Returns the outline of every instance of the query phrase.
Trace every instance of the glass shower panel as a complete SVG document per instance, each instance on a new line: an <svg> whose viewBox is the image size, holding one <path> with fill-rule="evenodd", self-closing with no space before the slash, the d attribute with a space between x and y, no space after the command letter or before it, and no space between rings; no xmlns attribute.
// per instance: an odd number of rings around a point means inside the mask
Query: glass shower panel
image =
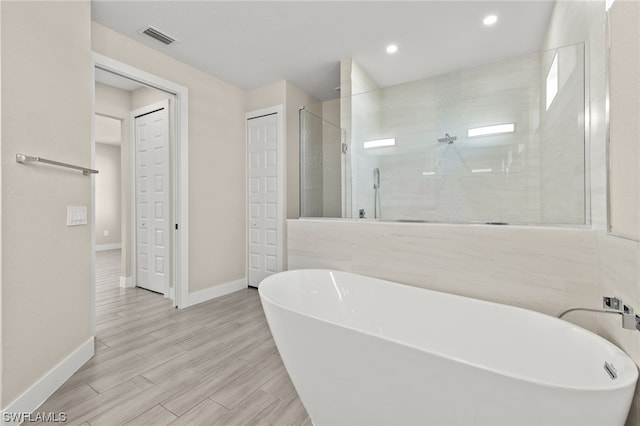
<svg viewBox="0 0 640 426"><path fill-rule="evenodd" d="M351 155L353 217L363 209L367 218L458 223L561 224L581 225L586 223L585 208L584 47L580 44L515 58L498 63L455 72L351 96ZM546 110L547 75L554 57L558 58L557 92ZM379 140L394 140L383 144Z"/></svg>
<svg viewBox="0 0 640 426"><path fill-rule="evenodd" d="M586 105L584 88L585 84L584 45L580 44L543 52L541 59L541 80L545 85L550 72L554 71L553 60L557 60L556 76L557 80L557 92L547 108L541 108L540 141L540 214L542 223L557 224L583 224L587 222L586 211L587 199L586 195L585 120ZM547 102L541 103L546 106Z"/></svg>
<svg viewBox="0 0 640 426"><path fill-rule="evenodd" d="M342 148L344 140L344 131L339 127L302 108L299 113L300 127L300 217L322 217L337 218L342 217L344 191L342 182L343 166L343 157Z"/></svg>

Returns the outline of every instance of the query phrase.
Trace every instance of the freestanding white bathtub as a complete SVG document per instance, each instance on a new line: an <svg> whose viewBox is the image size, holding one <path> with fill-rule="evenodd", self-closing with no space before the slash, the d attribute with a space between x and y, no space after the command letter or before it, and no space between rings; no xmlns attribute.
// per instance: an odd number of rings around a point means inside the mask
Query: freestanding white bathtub
<svg viewBox="0 0 640 426"><path fill-rule="evenodd" d="M599 425L623 425L627 416L638 375L636 365L623 351L597 335L557 318L527 310L408 286L349 273L325 270L294 270L273 275L261 282L259 292L270 329L287 370L314 425Z"/></svg>

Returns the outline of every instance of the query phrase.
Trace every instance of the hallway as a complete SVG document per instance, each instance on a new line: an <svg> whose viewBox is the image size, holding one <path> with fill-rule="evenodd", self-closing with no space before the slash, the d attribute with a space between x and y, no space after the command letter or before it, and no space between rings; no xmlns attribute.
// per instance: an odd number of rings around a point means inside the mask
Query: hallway
<svg viewBox="0 0 640 426"><path fill-rule="evenodd" d="M118 286L120 250L112 250L96 253L96 354L39 408L37 412L65 412L68 425L203 425L210 424L233 425L256 424L299 425L311 423L284 368L266 323L257 291L253 289L244 290L182 310L174 309L168 300L160 295L137 288L122 289Z"/></svg>

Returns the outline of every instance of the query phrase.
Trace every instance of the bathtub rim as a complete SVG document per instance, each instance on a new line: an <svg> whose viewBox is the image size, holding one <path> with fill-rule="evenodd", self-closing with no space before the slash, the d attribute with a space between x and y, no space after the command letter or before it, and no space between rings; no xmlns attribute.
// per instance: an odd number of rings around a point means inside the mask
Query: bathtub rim
<svg viewBox="0 0 640 426"><path fill-rule="evenodd" d="M310 268L299 269L283 271L269 276L259 283L258 290L261 300L265 300L278 308L328 324L375 338L384 340L446 360L449 360L486 371L509 379L522 381L543 387L582 392L617 391L631 386L635 389L639 375L638 366L628 354L616 345L603 337L589 330L559 318L541 312L506 304L440 291L382 279L366 275L332 269ZM384 336L354 327L334 322L284 305L265 295L267 289L263 289L263 283L275 281L280 274L295 273L300 271L329 273L333 272L364 277L417 290L422 290L428 292L439 293L458 298L500 306L519 311L525 311L529 314L544 318L546 320L553 319L562 323L561 327L570 328L586 335L618 351L625 356L633 367L633 374L628 374L629 378L625 376L622 381L615 380L612 386L595 385L591 387L583 387L557 384L540 380L519 374L511 374L493 367L447 355L432 349L427 349L386 336Z"/></svg>

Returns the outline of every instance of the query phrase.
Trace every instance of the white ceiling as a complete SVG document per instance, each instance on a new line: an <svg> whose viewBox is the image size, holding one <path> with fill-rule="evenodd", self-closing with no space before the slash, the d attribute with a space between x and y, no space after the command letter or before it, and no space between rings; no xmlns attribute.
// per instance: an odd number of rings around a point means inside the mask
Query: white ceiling
<svg viewBox="0 0 640 426"><path fill-rule="evenodd" d="M452 71L495 62L540 50L554 3L550 0L518 1L301 1L94 1L92 5L92 20L246 90L250 90L286 79L322 101L339 97L339 60L351 57L362 66L382 88ZM139 32L150 25L177 39L177 43L168 47ZM482 20L487 14L496 14L500 20L492 27L484 27ZM390 43L398 44L399 51L389 56L384 49Z"/></svg>

